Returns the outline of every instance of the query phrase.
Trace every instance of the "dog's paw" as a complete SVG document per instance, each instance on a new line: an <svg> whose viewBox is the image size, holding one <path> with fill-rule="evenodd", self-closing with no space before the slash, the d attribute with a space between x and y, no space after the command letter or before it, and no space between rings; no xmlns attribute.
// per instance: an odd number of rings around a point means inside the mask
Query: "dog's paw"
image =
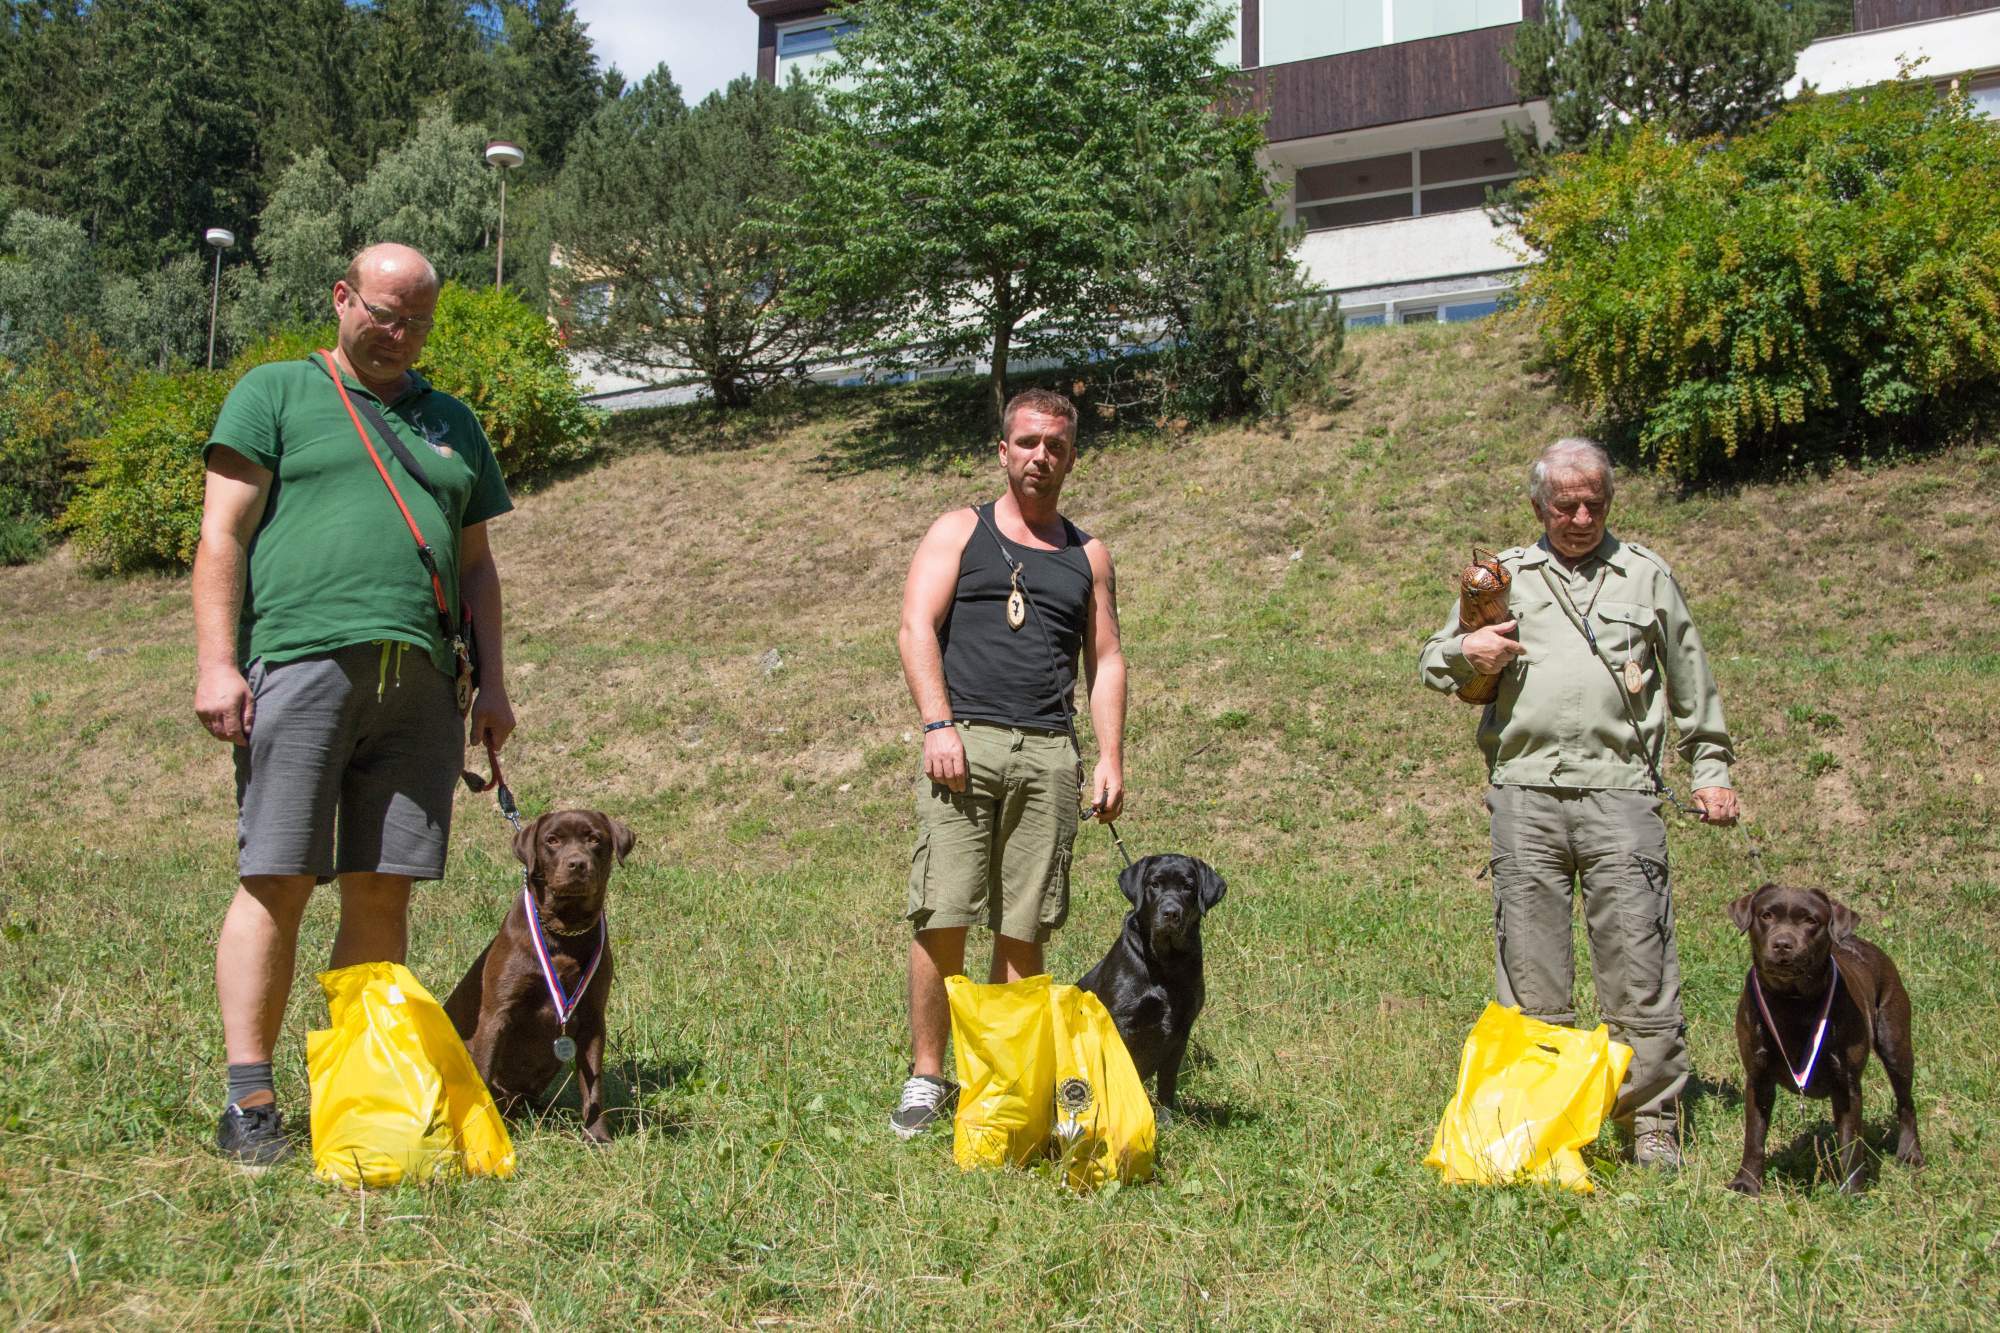
<svg viewBox="0 0 2000 1333"><path fill-rule="evenodd" d="M1913 1139L1906 1144L1899 1144L1896 1154L1896 1160L1908 1169L1922 1169L1926 1163L1925 1157L1919 1144Z"/></svg>
<svg viewBox="0 0 2000 1333"><path fill-rule="evenodd" d="M1761 1180L1746 1171L1740 1170L1726 1188L1752 1198L1759 1197L1761 1193Z"/></svg>

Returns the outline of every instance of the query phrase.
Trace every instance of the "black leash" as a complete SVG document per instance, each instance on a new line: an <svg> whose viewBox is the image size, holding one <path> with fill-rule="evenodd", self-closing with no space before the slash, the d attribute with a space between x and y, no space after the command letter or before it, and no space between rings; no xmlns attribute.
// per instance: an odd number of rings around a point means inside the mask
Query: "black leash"
<svg viewBox="0 0 2000 1333"><path fill-rule="evenodd" d="M1033 620L1048 652L1051 666L1051 683L1055 693L1055 702L1078 758L1078 785L1083 786L1084 776L1081 742L1074 724L1074 711L1061 689L1058 654L1030 590L1024 580L1025 564L1016 558L980 507L974 506L973 511L978 522L992 537L1011 573L1015 586L1022 592L1029 619ZM1102 820L1128 869L1134 864L1113 821ZM1093 802L1084 818L1094 819L1100 808Z"/></svg>

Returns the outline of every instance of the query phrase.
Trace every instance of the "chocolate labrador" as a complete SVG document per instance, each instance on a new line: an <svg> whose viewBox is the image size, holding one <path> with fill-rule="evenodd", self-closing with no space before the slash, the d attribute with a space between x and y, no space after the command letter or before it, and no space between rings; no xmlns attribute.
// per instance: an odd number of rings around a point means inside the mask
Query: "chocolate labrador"
<svg viewBox="0 0 2000 1333"><path fill-rule="evenodd" d="M1879 947L1853 934L1857 914L1820 891L1767 884L1730 904L1731 921L1751 938L1753 963L1737 1008L1735 1030L1746 1079L1744 1152L1730 1188L1752 1196L1761 1193L1770 1116L1779 1084L1807 1097L1832 1099L1844 1193L1859 1192L1861 1176L1861 1079L1871 1047L1879 1056L1895 1095L1899 1128L1896 1158L1910 1168L1923 1165L1912 1096L1911 1002L1894 963Z"/></svg>
<svg viewBox="0 0 2000 1333"><path fill-rule="evenodd" d="M1205 1001L1200 920L1224 897L1227 882L1211 867L1198 859L1178 854L1146 856L1120 874L1119 887L1134 905L1109 953L1078 982L1079 988L1097 995L1110 1013L1142 1081L1157 1074L1157 1100L1164 1108L1174 1106L1178 1077L1193 1025Z"/></svg>
<svg viewBox="0 0 2000 1333"><path fill-rule="evenodd" d="M605 1012L614 971L603 905L614 860L622 863L635 843L628 826L597 811L572 810L544 814L516 833L513 851L527 869L525 892L515 900L492 943L475 960L444 1006L497 1104L509 1114L541 1093L570 1060L575 1059L585 1136L596 1143L609 1142L601 1093Z"/></svg>

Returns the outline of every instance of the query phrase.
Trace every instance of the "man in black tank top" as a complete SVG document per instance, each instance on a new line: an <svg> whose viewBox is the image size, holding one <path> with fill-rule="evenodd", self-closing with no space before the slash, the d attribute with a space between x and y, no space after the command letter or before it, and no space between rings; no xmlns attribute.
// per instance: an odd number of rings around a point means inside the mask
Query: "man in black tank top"
<svg viewBox="0 0 2000 1333"><path fill-rule="evenodd" d="M1007 403L999 452L1007 490L990 504L946 512L923 537L908 575L898 645L906 679L924 725L924 770L917 783L918 840L911 867L907 914L915 931L909 954L909 1005L913 1052L911 1073L890 1123L906 1139L953 1112L958 1087L943 1072L950 1013L943 979L962 972L968 929L982 923L994 933L990 980L1012 981L1043 971L1043 943L1067 916L1070 852L1078 824L1083 772L1072 721L1077 663L1081 657L1100 757L1088 793L1100 821L1116 820L1123 803L1122 743L1126 686L1110 557L1103 543L1074 528L1057 510L1062 487L1077 458L1075 406L1059 394L1031 389Z"/></svg>

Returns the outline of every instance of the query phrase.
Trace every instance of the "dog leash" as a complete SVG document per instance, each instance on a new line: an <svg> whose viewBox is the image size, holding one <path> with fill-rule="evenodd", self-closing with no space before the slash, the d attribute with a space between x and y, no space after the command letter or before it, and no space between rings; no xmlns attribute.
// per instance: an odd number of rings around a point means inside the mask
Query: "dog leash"
<svg viewBox="0 0 2000 1333"><path fill-rule="evenodd" d="M500 812L517 834L522 831L523 825L512 793L505 781L500 762L498 751L489 734L485 742L492 776L484 778L471 769L463 769L461 776L467 787L475 794L482 794L490 790L496 791L496 802Z"/></svg>
<svg viewBox="0 0 2000 1333"><path fill-rule="evenodd" d="M1034 621L1049 656L1051 667L1051 682L1056 692L1055 701L1078 758L1079 785L1083 780L1081 742L1074 724L1074 710L1061 693L1059 661L1051 636L1024 580L1025 564L1016 558L980 507L973 506L974 517L993 539L1010 571L1014 591L1025 603L1026 616ZM1113 821L1103 820L1105 825L1126 867L1130 868L1134 863ZM1094 802L1083 817L1094 820L1100 807Z"/></svg>

